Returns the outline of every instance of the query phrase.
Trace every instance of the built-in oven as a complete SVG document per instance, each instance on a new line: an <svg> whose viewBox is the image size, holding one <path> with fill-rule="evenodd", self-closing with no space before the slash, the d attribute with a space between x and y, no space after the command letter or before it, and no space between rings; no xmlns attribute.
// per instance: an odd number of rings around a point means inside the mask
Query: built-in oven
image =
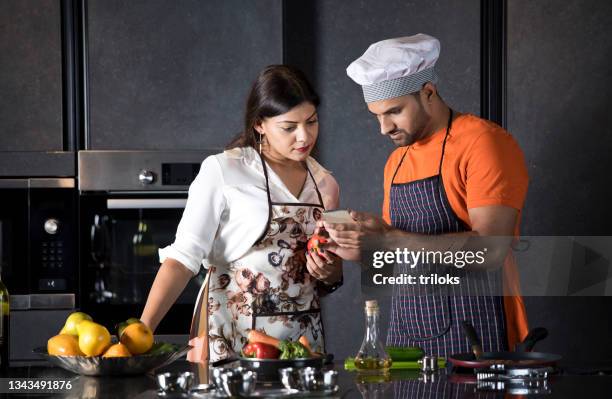
<svg viewBox="0 0 612 399"><path fill-rule="evenodd" d="M77 288L76 267L76 257L72 255L76 252L76 194L74 178L0 179L0 196L2 205L0 209L0 264L3 280L12 294L57 293L75 293Z"/></svg>
<svg viewBox="0 0 612 399"><path fill-rule="evenodd" d="M186 203L189 186L197 174L204 158L216 151L163 152L149 151L81 151L79 157L80 287L79 305L81 309L109 328L121 321L141 315L150 289L160 265L158 255L159 249L172 243ZM156 335L188 335L194 305L206 271L202 272L193 278L157 328Z"/></svg>
<svg viewBox="0 0 612 399"><path fill-rule="evenodd" d="M77 240L77 192L74 178L2 178L0 182L0 261L1 277L10 294L10 318L9 351L11 364L36 359L31 349L45 344L48 338L58 333L66 317L75 308L75 297L78 293Z"/></svg>

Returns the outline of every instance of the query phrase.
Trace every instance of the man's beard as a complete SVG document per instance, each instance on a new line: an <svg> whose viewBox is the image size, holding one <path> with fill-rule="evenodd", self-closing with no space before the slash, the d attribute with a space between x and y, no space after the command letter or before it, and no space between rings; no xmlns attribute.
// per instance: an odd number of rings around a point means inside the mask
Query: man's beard
<svg viewBox="0 0 612 399"><path fill-rule="evenodd" d="M418 115L416 119L416 127L414 128L412 133L408 133L405 129L397 129L392 133L388 136L392 136L394 134L401 133L402 135L396 140L391 139L395 145L399 147L408 146L413 144L424 138L426 134L426 128L431 118L426 113L419 99L419 111Z"/></svg>
<svg viewBox="0 0 612 399"><path fill-rule="evenodd" d="M414 133L409 133L402 129L397 129L392 133L388 134L390 138L396 146L400 147L407 146L411 145L423 138L425 134L425 130L427 123L424 119L414 131ZM395 141L391 136L399 133L400 135Z"/></svg>
<svg viewBox="0 0 612 399"><path fill-rule="evenodd" d="M394 132L389 134L390 139L395 145L399 147L406 146L413 144L415 142L415 138L414 133L409 133L402 129L396 129ZM395 139L391 137L396 134L401 134Z"/></svg>

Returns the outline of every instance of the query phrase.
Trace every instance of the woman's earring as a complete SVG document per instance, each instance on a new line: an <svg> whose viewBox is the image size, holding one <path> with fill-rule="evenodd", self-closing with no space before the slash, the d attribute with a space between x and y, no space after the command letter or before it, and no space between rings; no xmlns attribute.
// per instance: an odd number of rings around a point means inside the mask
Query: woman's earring
<svg viewBox="0 0 612 399"><path fill-rule="evenodd" d="M262 147L265 140L265 135L262 133L257 132L259 133L259 138L258 142L259 146L259 151L261 155L262 153Z"/></svg>

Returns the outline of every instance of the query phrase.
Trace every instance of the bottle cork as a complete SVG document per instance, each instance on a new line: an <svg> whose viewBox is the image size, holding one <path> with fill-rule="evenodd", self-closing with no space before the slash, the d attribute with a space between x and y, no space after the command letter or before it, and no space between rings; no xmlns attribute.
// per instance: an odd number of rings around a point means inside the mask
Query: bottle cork
<svg viewBox="0 0 612 399"><path fill-rule="evenodd" d="M379 308L377 300L368 300L367 299L365 308L367 316L368 315L371 315L375 313L378 313L379 309Z"/></svg>

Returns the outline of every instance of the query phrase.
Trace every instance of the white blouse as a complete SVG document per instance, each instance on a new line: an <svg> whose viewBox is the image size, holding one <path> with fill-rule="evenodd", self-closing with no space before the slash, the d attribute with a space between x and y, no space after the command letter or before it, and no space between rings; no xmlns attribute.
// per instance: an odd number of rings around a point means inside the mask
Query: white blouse
<svg viewBox="0 0 612 399"><path fill-rule="evenodd" d="M264 172L259 154L251 147L240 147L207 157L203 162L197 176L190 186L187 203L177 230L174 243L159 250L160 263L167 258L175 259L196 274L200 271L200 264L207 268L209 264L227 264L240 258L247 252L267 228L268 216L268 202ZM272 202L320 203L312 179L308 176L299 198L295 197L271 168L267 167ZM322 197L325 209L336 209L339 203L339 188L334 176L310 156L307 160L307 165L315 180Z"/></svg>

